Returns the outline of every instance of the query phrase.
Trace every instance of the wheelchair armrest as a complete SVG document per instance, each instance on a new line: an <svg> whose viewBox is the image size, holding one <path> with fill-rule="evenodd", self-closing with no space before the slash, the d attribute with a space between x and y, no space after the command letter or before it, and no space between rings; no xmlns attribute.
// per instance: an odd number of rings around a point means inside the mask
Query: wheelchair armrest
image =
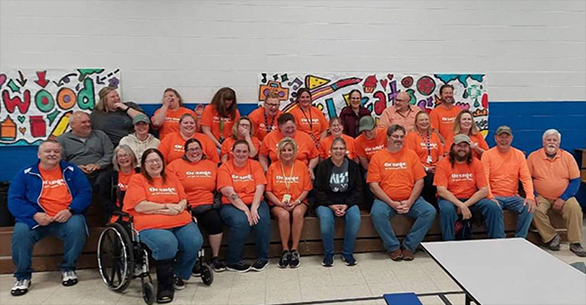
<svg viewBox="0 0 586 305"><path fill-rule="evenodd" d="M119 210L115 210L113 213L113 215L118 216L122 218L127 218L131 223L133 220L133 216L125 212Z"/></svg>

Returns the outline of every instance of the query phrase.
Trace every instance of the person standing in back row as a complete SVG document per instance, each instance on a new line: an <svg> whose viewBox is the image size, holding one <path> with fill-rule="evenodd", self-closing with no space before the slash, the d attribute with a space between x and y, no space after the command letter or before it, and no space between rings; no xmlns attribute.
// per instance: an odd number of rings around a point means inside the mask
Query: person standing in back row
<svg viewBox="0 0 586 305"><path fill-rule="evenodd" d="M453 128L454 122L456 117L460 112L462 110L454 105L454 99L453 95L454 87L448 84L445 84L441 86L439 91L440 93L441 104L432 110L430 114L432 128L440 134L442 138L442 142L449 138ZM446 146L446 150L450 147Z"/></svg>

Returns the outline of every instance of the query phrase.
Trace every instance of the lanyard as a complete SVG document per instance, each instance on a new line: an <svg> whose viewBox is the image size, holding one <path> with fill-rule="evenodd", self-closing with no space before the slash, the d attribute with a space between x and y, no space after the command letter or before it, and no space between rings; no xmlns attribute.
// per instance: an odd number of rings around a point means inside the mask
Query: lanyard
<svg viewBox="0 0 586 305"><path fill-rule="evenodd" d="M430 164L431 164L433 160L431 154L431 142L430 138L431 136L429 132L427 132L427 134L425 138L425 141L427 149L427 163Z"/></svg>
<svg viewBox="0 0 586 305"><path fill-rule="evenodd" d="M269 126L268 119L268 117L266 113L266 110L264 110L264 111L265 129L267 134L272 131L275 117L276 117L276 115L271 117L271 121Z"/></svg>
<svg viewBox="0 0 586 305"><path fill-rule="evenodd" d="M219 142L222 143L223 143L224 139L223 131L224 129L224 123L225 125L224 121L223 121L221 116L219 116L220 132Z"/></svg>
<svg viewBox="0 0 586 305"><path fill-rule="evenodd" d="M309 133L312 134L313 128L312 129L313 124L312 117L311 109L310 107L309 114L309 119L307 116L305 112L301 106L299 106L304 116L309 122L309 126L310 130Z"/></svg>
<svg viewBox="0 0 586 305"><path fill-rule="evenodd" d="M290 174L291 175L287 176L285 175L285 171L282 161L281 163L282 174L284 178L284 183L286 187L287 193L289 193L291 181L288 181L290 180L286 178L290 178L293 176L293 172L295 163L292 164Z"/></svg>

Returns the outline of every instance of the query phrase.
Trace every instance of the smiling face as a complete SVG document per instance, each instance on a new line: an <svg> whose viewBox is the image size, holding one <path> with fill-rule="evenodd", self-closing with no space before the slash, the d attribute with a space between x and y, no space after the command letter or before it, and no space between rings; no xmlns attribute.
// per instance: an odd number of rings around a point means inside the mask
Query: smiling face
<svg viewBox="0 0 586 305"><path fill-rule="evenodd" d="M548 155L554 155L558 153L560 143L559 138L556 134L549 134L542 140L543 147L545 151Z"/></svg>
<svg viewBox="0 0 586 305"><path fill-rule="evenodd" d="M356 91L355 91L350 94L350 104L353 109L357 109L360 107L362 98L360 92Z"/></svg>
<svg viewBox="0 0 586 305"><path fill-rule="evenodd" d="M453 95L453 89L448 87L445 87L440 94L440 98L442 102L442 103L451 104L454 102Z"/></svg>
<svg viewBox="0 0 586 305"><path fill-rule="evenodd" d="M452 146L455 153L455 157L456 161L461 162L465 161L471 153L470 144L466 142L461 142Z"/></svg>
<svg viewBox="0 0 586 305"><path fill-rule="evenodd" d="M179 98L175 93L174 91L168 90L168 91L164 93L164 95L163 100L168 102L169 108L172 110L178 109L180 105Z"/></svg>
<svg viewBox="0 0 586 305"><path fill-rule="evenodd" d="M289 120L283 124L279 125L279 128L282 134L286 137L294 137L296 133L296 125L293 121Z"/></svg>
<svg viewBox="0 0 586 305"><path fill-rule="evenodd" d="M346 145L340 141L334 141L330 149L330 152L333 160L341 160L345 157L346 151Z"/></svg>
<svg viewBox="0 0 586 305"><path fill-rule="evenodd" d="M396 130L387 138L388 142L388 149L391 151L398 151L402 149L404 142L405 133L401 130Z"/></svg>
<svg viewBox="0 0 586 305"><path fill-rule="evenodd" d="M287 143L280 151L280 160L283 162L288 163L294 160L295 158L294 149L292 145L292 144Z"/></svg>
<svg viewBox="0 0 586 305"><path fill-rule="evenodd" d="M160 177L163 167L163 161L156 152L152 152L145 156L145 168L148 174L152 177Z"/></svg>
<svg viewBox="0 0 586 305"><path fill-rule="evenodd" d="M265 113L269 116L275 116L277 113L279 109L280 101L278 98L267 98L267 99L264 104Z"/></svg>
<svg viewBox="0 0 586 305"><path fill-rule="evenodd" d="M513 141L513 136L505 132L504 132L496 136L495 137L495 141L497 146L500 151L509 151L507 150L511 147L512 139Z"/></svg>
<svg viewBox="0 0 586 305"><path fill-rule="evenodd" d="M401 112L403 111L407 111L410 99L410 98L409 94L405 92L400 92L395 99L395 104L396 110Z"/></svg>
<svg viewBox="0 0 586 305"><path fill-rule="evenodd" d="M418 114L416 119L415 124L418 130L422 132L422 131L426 131L429 130L430 124L430 119L428 114L426 113L420 113L422 114Z"/></svg>
<svg viewBox="0 0 586 305"><path fill-rule="evenodd" d="M43 168L48 169L53 168L58 165L61 158L61 146L57 143L49 142L45 142L39 146L38 153L38 157Z"/></svg>
<svg viewBox="0 0 586 305"><path fill-rule="evenodd" d="M331 121L330 127L329 129L331 133L334 137L339 137L343 132L343 125L341 124L339 119L336 119Z"/></svg>
<svg viewBox="0 0 586 305"><path fill-rule="evenodd" d="M311 97L309 93L305 91L301 93L301 94L298 98L299 105L303 108L307 108L311 106Z"/></svg>
<svg viewBox="0 0 586 305"><path fill-rule="evenodd" d="M182 135L186 137L190 137L194 135L195 133L195 121L193 117L187 116L183 117L182 121L180 123L180 131Z"/></svg>
<svg viewBox="0 0 586 305"><path fill-rule="evenodd" d="M137 122L134 126L135 131L138 136L143 136L149 133L149 124L145 122Z"/></svg>
<svg viewBox="0 0 586 305"><path fill-rule="evenodd" d="M73 116L70 122L71 129L74 135L79 137L86 138L91 134L92 128L91 122L90 118L88 114L80 111L73 114Z"/></svg>
<svg viewBox="0 0 586 305"><path fill-rule="evenodd" d="M120 149L116 154L116 158L118 165L119 168L128 168L132 167L132 159L130 155L123 149Z"/></svg>
<svg viewBox="0 0 586 305"><path fill-rule="evenodd" d="M191 162L197 162L201 160L203 155L202 147L196 142L191 142L187 147L185 154L187 157Z"/></svg>
<svg viewBox="0 0 586 305"><path fill-rule="evenodd" d="M234 158L234 162L238 164L245 164L249 157L249 150L248 145L244 144L245 143L241 143L236 145L235 146L232 151L232 154Z"/></svg>
<svg viewBox="0 0 586 305"><path fill-rule="evenodd" d="M464 113L461 115L460 122L460 127L461 131L465 134L469 134L470 131L472 127L472 124L474 124L473 117L468 113Z"/></svg>
<svg viewBox="0 0 586 305"><path fill-rule="evenodd" d="M116 90L111 90L106 96L106 105L108 109L108 110L113 111L116 109L114 105L115 104L120 102L120 97Z"/></svg>

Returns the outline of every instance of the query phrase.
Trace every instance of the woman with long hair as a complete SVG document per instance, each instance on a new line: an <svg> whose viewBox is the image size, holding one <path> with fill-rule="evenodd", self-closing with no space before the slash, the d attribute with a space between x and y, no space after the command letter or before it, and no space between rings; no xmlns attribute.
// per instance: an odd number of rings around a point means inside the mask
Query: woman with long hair
<svg viewBox="0 0 586 305"><path fill-rule="evenodd" d="M233 125L240 116L237 106L236 92L227 86L218 90L212 99L211 103L204 108L200 124L203 133L208 136L218 149L221 149L222 142L231 135Z"/></svg>
<svg viewBox="0 0 586 305"><path fill-rule="evenodd" d="M471 141L470 146L472 153L473 157L480 159L482 155L489 147L486 141L476 125L474 121L474 116L472 112L468 110L462 110L456 117L453 127L452 132L445 140L446 154L449 153L449 150L453 142L453 138L455 135L462 134L469 136Z"/></svg>

